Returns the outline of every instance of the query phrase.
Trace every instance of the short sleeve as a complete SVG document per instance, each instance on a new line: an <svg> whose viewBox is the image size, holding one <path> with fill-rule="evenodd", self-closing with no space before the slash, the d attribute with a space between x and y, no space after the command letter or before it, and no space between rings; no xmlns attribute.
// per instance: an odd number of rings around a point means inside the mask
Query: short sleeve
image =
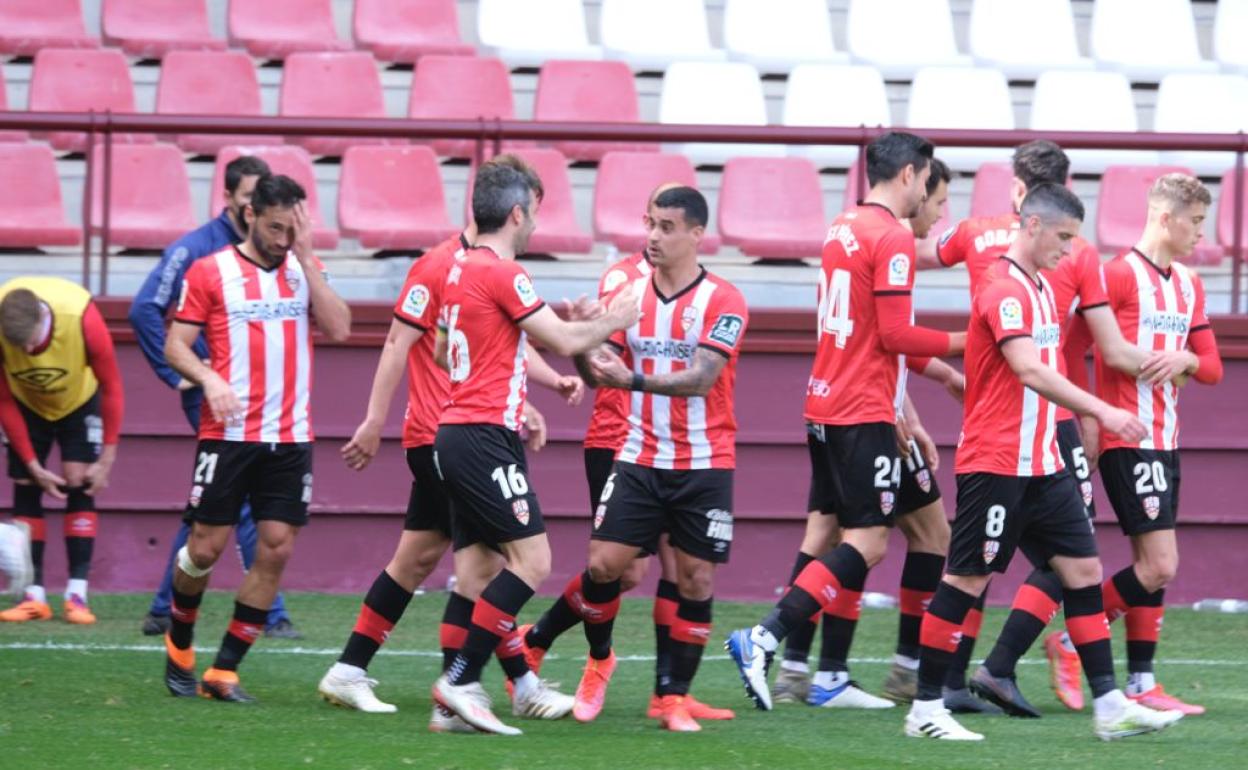
<svg viewBox="0 0 1248 770"><path fill-rule="evenodd" d="M619 288L630 281L631 277L627 271L621 266L617 264L608 269L601 277L598 286L598 297L602 299L613 293Z"/></svg>
<svg viewBox="0 0 1248 770"><path fill-rule="evenodd" d="M427 263L423 257L415 262L409 271L402 290L394 308L394 316L400 321L426 332L435 325L440 309L441 288L434 262L441 262L435 258Z"/></svg>
<svg viewBox="0 0 1248 770"><path fill-rule="evenodd" d="M539 311L545 304L537 294L530 277L522 266L513 261L499 261L492 266L490 286L493 298L505 314L515 322L521 321Z"/></svg>
<svg viewBox="0 0 1248 770"><path fill-rule="evenodd" d="M730 358L739 353L748 323L748 310L743 297L738 291L726 292L716 301L714 295L707 309L698 346L709 348Z"/></svg>
<svg viewBox="0 0 1248 770"><path fill-rule="evenodd" d="M909 294L913 287L915 270L915 244L912 232L903 228L892 228L876 243L873 285L873 291L878 294Z"/></svg>
<svg viewBox="0 0 1248 770"><path fill-rule="evenodd" d="M947 267L951 267L955 265L966 261L966 225L965 221L945 230L938 239L936 247L936 255L941 264Z"/></svg>
<svg viewBox="0 0 1248 770"><path fill-rule="evenodd" d="M196 261L187 271L183 280L175 314L176 321L204 326L215 303L214 290L218 284L214 279L215 260L202 259Z"/></svg>
<svg viewBox="0 0 1248 770"><path fill-rule="evenodd" d="M1114 310L1118 311L1130 302L1136 292L1135 285L1135 280L1130 268L1122 258L1117 258L1101 265L1099 271L1101 285L1107 300Z"/></svg>
<svg viewBox="0 0 1248 770"><path fill-rule="evenodd" d="M995 342L999 345L1011 338L1032 336L1032 322L1030 301L1023 296L1022 290L1011 281L994 281L975 297L976 312L991 331Z"/></svg>

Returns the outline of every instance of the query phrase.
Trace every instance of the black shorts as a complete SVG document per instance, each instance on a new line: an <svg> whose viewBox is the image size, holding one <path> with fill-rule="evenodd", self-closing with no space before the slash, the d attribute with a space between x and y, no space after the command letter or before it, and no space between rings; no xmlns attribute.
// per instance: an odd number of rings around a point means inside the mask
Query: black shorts
<svg viewBox="0 0 1248 770"><path fill-rule="evenodd" d="M453 548L457 550L479 543L496 550L501 544L545 533L545 528L537 498L529 483L525 453L518 433L496 424L442 425L436 435L434 461L452 505Z"/></svg>
<svg viewBox="0 0 1248 770"><path fill-rule="evenodd" d="M1098 555L1095 539L1072 475L1065 470L1047 476L1019 477L977 472L957 475L957 505L946 571L955 575L982 575L1005 572L1016 549L1022 547L1033 562L1047 563L1053 556L1092 557Z"/></svg>
<svg viewBox="0 0 1248 770"><path fill-rule="evenodd" d="M601 498L603 489L612 470L616 452L610 449L585 447L583 451L585 472L589 491L590 511L592 516Z"/></svg>
<svg viewBox="0 0 1248 770"><path fill-rule="evenodd" d="M61 461L91 464L99 458L103 441L103 424L100 415L100 396L98 390L94 395L74 411L58 420L50 421L42 417L17 400L17 405L27 429L33 449L40 463L45 466L54 442L59 446ZM8 452L8 470L10 479L24 480L31 478L27 468L10 446Z"/></svg>
<svg viewBox="0 0 1248 770"><path fill-rule="evenodd" d="M641 548L643 552L656 553L660 534L669 533L671 545L697 558L714 563L727 563L730 553L733 530L733 471L728 469L671 470L646 467L626 462L616 462L602 493L594 518L593 539L617 542Z"/></svg>
<svg viewBox="0 0 1248 770"><path fill-rule="evenodd" d="M1108 497L1124 534L1131 536L1153 531L1174 529L1176 525L1179 498L1180 476L1179 456L1177 451L1127 448L1115 448L1104 451L1099 460L1099 467Z"/></svg>
<svg viewBox="0 0 1248 770"><path fill-rule="evenodd" d="M437 531L450 539L452 532L450 503L435 466L433 444L408 448L405 452L407 463L413 478L404 523L404 531Z"/></svg>
<svg viewBox="0 0 1248 770"><path fill-rule="evenodd" d="M313 479L312 443L261 443L203 439L198 442L193 469L192 486L183 518L187 521L220 526L232 526L238 523L240 510L245 499L250 503L252 518L257 521L275 520L300 528L308 523Z"/></svg>
<svg viewBox="0 0 1248 770"><path fill-rule="evenodd" d="M879 422L845 426L807 423L807 437L812 471L808 510L836 515L841 528L860 528L893 525L899 509L902 469L894 425Z"/></svg>
<svg viewBox="0 0 1248 770"><path fill-rule="evenodd" d="M1089 520L1095 520L1095 509L1090 465L1087 460L1076 420L1072 418L1057 423L1057 442L1060 455L1066 467L1074 478Z"/></svg>
<svg viewBox="0 0 1248 770"><path fill-rule="evenodd" d="M902 473L897 508L898 515L906 515L941 500L941 493L934 474L929 467L917 443L912 438L910 442L910 455L902 460Z"/></svg>

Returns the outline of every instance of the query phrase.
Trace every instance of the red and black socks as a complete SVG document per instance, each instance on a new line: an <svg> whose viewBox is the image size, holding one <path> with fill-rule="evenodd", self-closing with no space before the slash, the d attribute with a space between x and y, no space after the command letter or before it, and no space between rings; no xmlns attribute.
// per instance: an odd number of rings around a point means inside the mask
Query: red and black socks
<svg viewBox="0 0 1248 770"><path fill-rule="evenodd" d="M920 629L923 615L941 580L945 559L942 555L919 552L907 552L903 566L900 581L898 639L895 654L915 661L919 659Z"/></svg>
<svg viewBox="0 0 1248 770"><path fill-rule="evenodd" d="M800 623L791 629L785 640L785 647L782 666L803 671L808 670L808 662L810 651L817 628L817 615ZM816 558L799 550L788 585L792 586L806 566Z"/></svg>
<svg viewBox="0 0 1248 770"><path fill-rule="evenodd" d="M956 653L966 617L975 604L978 597L963 591L945 582L941 582L931 600L922 621L920 632L920 661L916 701L930 701L942 698L942 691L948 670Z"/></svg>
<svg viewBox="0 0 1248 770"><path fill-rule="evenodd" d="M581 616L574 607L583 600L582 582L586 579L582 573L573 577L565 587L564 591L532 627L525 636L525 642L529 647L548 650L558 637L581 621Z"/></svg>
<svg viewBox="0 0 1248 770"><path fill-rule="evenodd" d="M46 526L42 501L42 489L32 484L14 484L13 512L15 521L24 522L29 526L31 555L34 571L33 586L43 587L43 561L46 544Z"/></svg>
<svg viewBox="0 0 1248 770"><path fill-rule="evenodd" d="M670 631L671 671L670 680L659 694L664 695L687 695L700 663L705 647L709 640L711 629L713 599L696 600L681 596L675 619Z"/></svg>
<svg viewBox="0 0 1248 770"><path fill-rule="evenodd" d="M848 672L848 655L861 611L862 594L866 576L865 563L864 569L847 571L846 577L831 604L823 610L819 672Z"/></svg>
<svg viewBox="0 0 1248 770"><path fill-rule="evenodd" d="M412 593L402 588L384 569L374 581L363 601L355 625L338 662L366 670L377 651L385 642L395 625L402 616L412 597Z"/></svg>
<svg viewBox="0 0 1248 770"><path fill-rule="evenodd" d="M984 609L988 586L985 586L963 622L962 633L957 649L946 674L945 687L951 690L960 690L966 688L966 673L979 634L982 627Z"/></svg>
<svg viewBox="0 0 1248 770"><path fill-rule="evenodd" d="M268 608L258 608L235 601L233 617L224 636L218 653L212 667L218 670L229 671L236 671L242 659L262 632L267 618Z"/></svg>
<svg viewBox="0 0 1248 770"><path fill-rule="evenodd" d="M203 592L191 595L181 593L175 586L172 590L172 597L169 635L171 641L176 648L183 650L191 648L193 640L193 631L199 608L203 598Z"/></svg>
<svg viewBox="0 0 1248 770"><path fill-rule="evenodd" d="M652 614L655 633L656 661L655 672L655 693L660 694L671 679L670 631L676 620L679 601L679 596L676 583L660 578L657 585Z"/></svg>
<svg viewBox="0 0 1248 770"><path fill-rule="evenodd" d="M1025 582L1016 592L1009 615L984 665L994 677L1014 677L1017 662L1035 642L1055 615L1063 598L1063 588L1057 574L1049 569L1036 569L1031 572Z"/></svg>
<svg viewBox="0 0 1248 770"><path fill-rule="evenodd" d="M488 584L473 608L471 625L463 647L456 655L446 673L451 684L458 686L478 682L485 664L494 653L500 641L514 629L516 616L534 593L533 589L509 570L504 570Z"/></svg>
<svg viewBox="0 0 1248 770"><path fill-rule="evenodd" d="M1104 610L1101 586L1094 585L1078 589L1065 589L1063 593L1064 608L1067 630L1081 661L1084 673L1094 697L1098 698L1116 689L1109 629Z"/></svg>
<svg viewBox="0 0 1248 770"><path fill-rule="evenodd" d="M449 668L456 655L465 643L471 625L474 606L474 602L459 594L452 591L447 600L439 630L439 641L442 654L442 667L444 671Z"/></svg>
<svg viewBox="0 0 1248 770"><path fill-rule="evenodd" d="M589 645L589 656L596 660L605 660L611 652L613 626L620 607L621 584L619 579L604 583L595 583L587 570L581 577L581 601L573 606L584 622L585 637Z"/></svg>
<svg viewBox="0 0 1248 770"><path fill-rule="evenodd" d="M789 590L760 625L777 640L784 638L794 629L821 610L828 610L835 602L838 595L845 586L863 586L868 569L865 560L853 546L843 543L824 556L812 561L805 566Z"/></svg>
<svg viewBox="0 0 1248 770"><path fill-rule="evenodd" d="M67 501L64 532L70 580L87 580L90 571L94 543L98 530L98 517L93 496L87 494L82 487L67 490Z"/></svg>

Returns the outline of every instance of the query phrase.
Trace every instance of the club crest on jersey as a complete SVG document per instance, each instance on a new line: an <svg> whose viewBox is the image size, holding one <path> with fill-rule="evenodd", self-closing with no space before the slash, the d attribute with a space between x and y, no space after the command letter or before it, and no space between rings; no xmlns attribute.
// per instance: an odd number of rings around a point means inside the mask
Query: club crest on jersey
<svg viewBox="0 0 1248 770"><path fill-rule="evenodd" d="M602 293L605 294L609 293L627 281L628 277L624 271L616 269L610 271L603 277L602 284Z"/></svg>
<svg viewBox="0 0 1248 770"><path fill-rule="evenodd" d="M521 525L528 525L530 518L530 510L526 499L521 498L515 500L512 504L513 514Z"/></svg>
<svg viewBox="0 0 1248 770"><path fill-rule="evenodd" d="M1017 298L1011 297L1007 297L1000 302L999 309L999 318L1002 329L1007 330L1021 330L1023 327L1023 312L1021 303Z"/></svg>
<svg viewBox="0 0 1248 770"><path fill-rule="evenodd" d="M203 486L197 484L192 486L188 499L189 506L193 508L198 507L202 499L203 490Z"/></svg>
<svg viewBox="0 0 1248 770"><path fill-rule="evenodd" d="M888 284L894 286L905 286L908 282L909 277L910 261L908 256L903 253L898 253L889 260L888 273Z"/></svg>
<svg viewBox="0 0 1248 770"><path fill-rule="evenodd" d="M594 518L593 526L595 530L599 529L605 519L606 511L606 507L604 503L597 506Z"/></svg>
<svg viewBox="0 0 1248 770"><path fill-rule="evenodd" d="M311 473L303 474L302 481L303 488L301 498L302 502L306 504L311 502L312 497L313 477Z"/></svg>
<svg viewBox="0 0 1248 770"><path fill-rule="evenodd" d="M1085 507L1092 505L1093 495L1093 489L1091 481L1084 481L1080 483L1080 489Z"/></svg>
<svg viewBox="0 0 1248 770"><path fill-rule="evenodd" d="M1143 504L1144 512L1150 520L1155 520L1158 516L1160 512L1160 500L1158 496L1154 495L1150 495L1143 499Z"/></svg>
<svg viewBox="0 0 1248 770"><path fill-rule="evenodd" d="M418 284L412 287L407 294L404 300L402 307L403 312L413 317L419 318L423 316L430 300L430 291L423 285Z"/></svg>
<svg viewBox="0 0 1248 770"><path fill-rule="evenodd" d="M285 281L290 291L297 292L301 284L301 279L299 275L293 271L287 270L285 273Z"/></svg>
<svg viewBox="0 0 1248 770"><path fill-rule="evenodd" d="M925 468L918 471L916 475L916 479L919 486L924 493L930 492L931 488L931 476L928 469Z"/></svg>
<svg viewBox="0 0 1248 770"><path fill-rule="evenodd" d="M682 329L687 333L698 320L699 310L695 307L691 305L685 307L682 312L681 323Z"/></svg>
<svg viewBox="0 0 1248 770"><path fill-rule="evenodd" d="M956 226L949 226L941 235L938 242L938 247L944 247L956 232Z"/></svg>
<svg viewBox="0 0 1248 770"><path fill-rule="evenodd" d="M1000 549L1000 545L999 541L993 540L985 540L983 544L982 556L985 565L991 564L995 559L998 554Z"/></svg>
<svg viewBox="0 0 1248 770"><path fill-rule="evenodd" d="M883 515L888 516L893 512L895 505L896 497L894 492L890 490L880 492L880 505Z"/></svg>
<svg viewBox="0 0 1248 770"><path fill-rule="evenodd" d="M516 293L523 305L526 307L532 306L538 302L538 297L530 279L527 275L522 273L515 276L513 283Z"/></svg>
<svg viewBox="0 0 1248 770"><path fill-rule="evenodd" d="M711 340L730 348L735 348L744 327L744 320L741 316L733 314L722 314L717 319L709 335Z"/></svg>

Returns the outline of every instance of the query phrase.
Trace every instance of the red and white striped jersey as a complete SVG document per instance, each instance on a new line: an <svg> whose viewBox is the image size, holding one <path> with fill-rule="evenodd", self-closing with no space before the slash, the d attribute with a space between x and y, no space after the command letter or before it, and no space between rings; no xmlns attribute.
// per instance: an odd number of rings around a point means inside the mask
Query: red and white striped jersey
<svg viewBox="0 0 1248 770"><path fill-rule="evenodd" d="M412 264L394 309L396 319L425 333L411 348L407 358L408 398L404 416L402 445L407 448L433 444L443 405L449 396L450 382L448 373L434 362L435 330L442 305L443 292L448 272L469 246L461 234L445 241L430 249Z"/></svg>
<svg viewBox="0 0 1248 770"><path fill-rule="evenodd" d="M1023 385L1006 360L1000 346L1017 337L1032 337L1043 365L1059 370L1061 323L1051 285L1042 274L1035 281L1013 261L1006 271L983 286L973 300L965 356L966 382L963 429L956 452L956 473L982 472L1019 477L1050 475L1064 468L1056 445L1056 405Z"/></svg>
<svg viewBox="0 0 1248 770"><path fill-rule="evenodd" d="M544 307L526 271L513 260L502 260L491 248L479 247L468 250L450 269L443 292L443 312L447 333L450 392L440 419L440 424L494 424L519 431L526 397L527 375L526 336L518 324Z"/></svg>
<svg viewBox="0 0 1248 770"><path fill-rule="evenodd" d="M614 388L597 388L590 421L583 444L585 448L609 449L615 451L623 444L628 432L629 397L627 392ZM652 268L643 251L614 262L604 273L599 281L598 294L600 299L604 299L626 284L652 273Z"/></svg>
<svg viewBox="0 0 1248 770"><path fill-rule="evenodd" d="M679 470L735 467L735 444L736 424L733 402L736 366L749 315L744 297L731 283L702 269L698 279L673 297L663 297L655 287L653 278L637 278L634 283L642 314L640 320L624 332L617 332L611 339L634 372L646 375L665 374L689 368L698 348L707 348L729 359L706 397L676 397L638 391L624 394L629 400L628 433L616 459L648 467Z"/></svg>
<svg viewBox="0 0 1248 770"><path fill-rule="evenodd" d="M1137 250L1133 249L1104 265L1103 270L1109 301L1126 341L1148 351L1185 350L1190 333L1209 326L1205 310L1205 293L1199 276L1182 264L1175 263L1163 271ZM1096 383L1098 395L1106 402L1135 414L1144 425L1151 428L1149 436L1137 443L1126 442L1116 435L1107 433L1102 440L1103 448L1128 447L1159 450L1177 450L1179 426L1177 412L1178 390L1171 382L1155 388L1145 381L1132 378L1105 365L1098 353Z"/></svg>
<svg viewBox="0 0 1248 770"><path fill-rule="evenodd" d="M214 418L206 402L202 406L199 438L262 443L299 443L313 441L309 408L312 373L312 347L310 335L308 286L301 263L291 254L276 267L264 268L244 256L236 246L229 246L195 262L186 273L175 317L177 321L203 326L212 368L228 383L240 401L245 415L242 420L226 424Z"/></svg>

